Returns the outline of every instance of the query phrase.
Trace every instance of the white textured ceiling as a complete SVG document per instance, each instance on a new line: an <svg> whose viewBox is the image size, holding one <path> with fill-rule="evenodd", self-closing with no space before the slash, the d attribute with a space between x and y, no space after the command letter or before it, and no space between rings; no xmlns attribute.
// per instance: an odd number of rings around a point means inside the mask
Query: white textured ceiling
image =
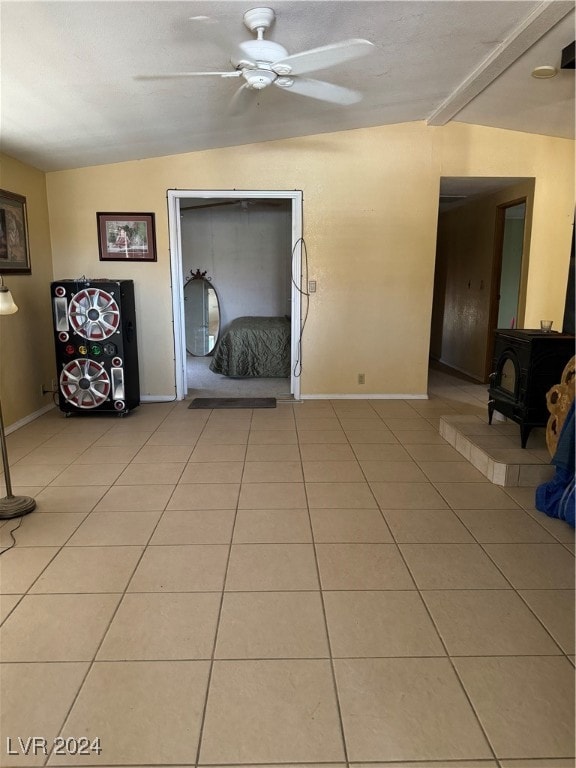
<svg viewBox="0 0 576 768"><path fill-rule="evenodd" d="M570 0L367 0L275 0L267 4L276 11L276 21L266 36L294 53L350 38L366 38L376 45L371 56L315 73L313 77L363 91L362 102L342 108L270 87L255 95L255 106L240 116L230 117L227 106L239 84L237 79L203 78L143 81L136 76L195 70L232 70L227 54L212 41L205 26L188 20L193 16L209 15L228 38L237 43L254 37L243 25L243 13L258 4L241 0L130 0L76 0L42 2L2 0L0 7L2 151L43 170L71 168L362 127L422 120L438 125L454 120L574 139L574 70L563 70L551 81L537 81L529 75L535 65L560 63L561 50L574 40L574 2Z"/></svg>

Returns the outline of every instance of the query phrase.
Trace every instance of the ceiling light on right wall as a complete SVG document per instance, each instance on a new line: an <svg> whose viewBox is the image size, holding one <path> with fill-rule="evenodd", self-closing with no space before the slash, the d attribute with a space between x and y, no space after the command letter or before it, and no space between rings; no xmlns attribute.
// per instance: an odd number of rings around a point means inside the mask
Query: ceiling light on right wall
<svg viewBox="0 0 576 768"><path fill-rule="evenodd" d="M558 70L555 66L549 65L543 65L533 68L531 75L536 79L549 79L554 77L558 74Z"/></svg>

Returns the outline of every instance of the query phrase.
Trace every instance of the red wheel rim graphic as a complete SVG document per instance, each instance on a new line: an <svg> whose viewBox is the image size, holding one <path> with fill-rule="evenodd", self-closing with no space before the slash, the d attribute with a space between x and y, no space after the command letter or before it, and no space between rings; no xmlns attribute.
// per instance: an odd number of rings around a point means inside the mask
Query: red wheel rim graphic
<svg viewBox="0 0 576 768"><path fill-rule="evenodd" d="M107 338L117 331L120 320L120 311L116 302L110 294L97 288L87 288L74 295L70 300L68 313L70 324L79 335L89 340L102 340Z"/></svg>
<svg viewBox="0 0 576 768"><path fill-rule="evenodd" d="M60 389L66 400L78 408L87 409L95 408L105 402L109 395L111 386L107 371L97 362L83 358L79 358L68 363L63 369L60 376Z"/></svg>

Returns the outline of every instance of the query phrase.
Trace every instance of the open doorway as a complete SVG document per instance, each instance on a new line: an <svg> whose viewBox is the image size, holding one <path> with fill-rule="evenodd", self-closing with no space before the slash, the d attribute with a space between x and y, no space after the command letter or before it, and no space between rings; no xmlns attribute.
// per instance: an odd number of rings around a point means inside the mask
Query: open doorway
<svg viewBox="0 0 576 768"><path fill-rule="evenodd" d="M281 398L300 398L299 360L301 317L302 268L301 259L302 225L302 191L202 190L168 190L177 399L183 399L188 393L215 396L275 396ZM218 297L223 332L243 316L274 317L286 327L289 361L288 377L280 379L274 370L271 376L236 376L234 371L223 375L211 371L212 355L190 354L191 346L186 337L191 323L186 315L185 286L195 271L206 272Z"/></svg>
<svg viewBox="0 0 576 768"><path fill-rule="evenodd" d="M500 323L522 328L524 311L534 187L534 178L486 177L442 177L440 185L440 193L430 350L431 360L480 382L486 382L490 372L494 331ZM508 252L502 257L502 247Z"/></svg>

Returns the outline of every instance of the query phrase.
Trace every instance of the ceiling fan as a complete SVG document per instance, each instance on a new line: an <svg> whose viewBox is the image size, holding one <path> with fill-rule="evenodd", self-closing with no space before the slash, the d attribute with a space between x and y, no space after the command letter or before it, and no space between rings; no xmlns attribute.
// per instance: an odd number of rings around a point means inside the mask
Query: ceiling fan
<svg viewBox="0 0 576 768"><path fill-rule="evenodd" d="M374 44L365 39L350 39L290 55L282 45L263 38L265 31L269 29L275 18L274 9L258 7L244 13L244 25L257 35L256 39L248 40L237 45L227 42L233 49L230 61L234 69L230 71L177 72L173 74L141 76L137 78L144 80L187 77L216 76L223 78L243 78L244 82L236 92L230 105L231 112L238 112L250 105L254 93L273 85L284 91L339 105L348 105L358 102L363 96L357 91L324 81L302 77L306 74L367 55L375 49ZM202 20L210 21L203 16Z"/></svg>

